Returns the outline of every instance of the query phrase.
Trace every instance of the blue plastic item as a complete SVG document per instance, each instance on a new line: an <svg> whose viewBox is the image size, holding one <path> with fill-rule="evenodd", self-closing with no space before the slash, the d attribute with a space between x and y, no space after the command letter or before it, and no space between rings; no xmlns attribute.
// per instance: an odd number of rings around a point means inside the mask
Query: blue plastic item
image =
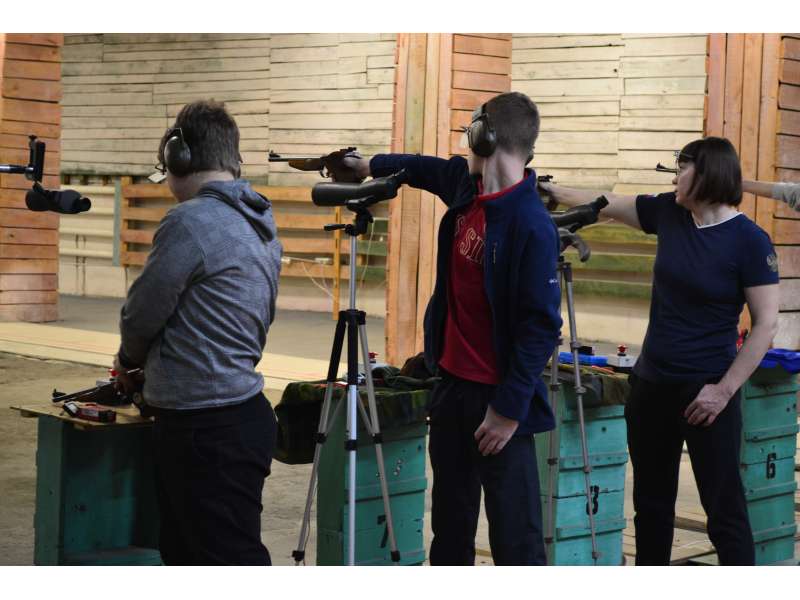
<svg viewBox="0 0 800 600"><path fill-rule="evenodd" d="M579 364L599 366L607 366L607 356L596 356L579 354ZM572 364L573 360L571 352L559 352L559 362L566 364Z"/></svg>
<svg viewBox="0 0 800 600"><path fill-rule="evenodd" d="M765 368L773 368L780 366L786 371L793 374L800 373L800 352L783 349L769 349L759 366Z"/></svg>

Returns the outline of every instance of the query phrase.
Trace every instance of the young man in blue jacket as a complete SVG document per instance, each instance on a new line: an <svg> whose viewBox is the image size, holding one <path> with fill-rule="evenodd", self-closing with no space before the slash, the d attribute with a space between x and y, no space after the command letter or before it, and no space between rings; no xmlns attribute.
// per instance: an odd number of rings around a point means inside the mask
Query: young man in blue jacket
<svg viewBox="0 0 800 600"><path fill-rule="evenodd" d="M360 175L382 177L406 168L410 185L436 194L448 207L439 227L436 285L424 318L425 357L428 368L443 377L431 396L430 457L433 469L432 518L433 538L430 554L431 565L474 565L475 539L483 486L492 555L496 565L542 565L546 563L542 534L541 504L533 434L555 427L541 373L561 333L560 292L556 270L559 247L558 233L537 192L537 177L524 166L530 161L540 122L537 106L524 94L512 92L496 96L474 112L471 125L464 130L469 146L469 160L457 156L450 159L413 155L377 155L369 159L346 158L346 162Z"/></svg>

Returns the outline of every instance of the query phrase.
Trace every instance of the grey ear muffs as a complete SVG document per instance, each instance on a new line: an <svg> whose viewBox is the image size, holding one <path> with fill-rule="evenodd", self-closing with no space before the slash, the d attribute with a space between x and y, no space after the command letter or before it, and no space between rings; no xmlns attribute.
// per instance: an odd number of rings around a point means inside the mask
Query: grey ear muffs
<svg viewBox="0 0 800 600"><path fill-rule="evenodd" d="M496 133L489 119L489 115L486 111L486 104L482 104L480 108L473 112L472 122L467 131L467 135L469 147L477 156L484 157L490 157L494 152L497 145L497 138Z"/></svg>
<svg viewBox="0 0 800 600"><path fill-rule="evenodd" d="M171 174L182 178L190 173L192 157L190 148L186 143L182 133L182 129L177 127L167 132L167 140L164 147L164 165Z"/></svg>

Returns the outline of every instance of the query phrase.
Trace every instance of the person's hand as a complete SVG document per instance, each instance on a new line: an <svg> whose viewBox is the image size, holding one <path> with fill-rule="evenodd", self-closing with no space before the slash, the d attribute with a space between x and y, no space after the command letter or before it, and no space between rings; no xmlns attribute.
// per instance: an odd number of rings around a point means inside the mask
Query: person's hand
<svg viewBox="0 0 800 600"><path fill-rule="evenodd" d="M131 394L138 389L137 383L132 376L128 373L129 369L125 368L119 361L119 356L115 354L113 362L113 369L116 373L116 382L115 386L118 391L123 391L127 394Z"/></svg>
<svg viewBox="0 0 800 600"><path fill-rule="evenodd" d="M342 160L343 167L350 169L362 180L370 175L369 159L360 156L354 156L345 156ZM335 182L336 178L331 177Z"/></svg>
<svg viewBox="0 0 800 600"><path fill-rule="evenodd" d="M684 416L690 425L695 425L710 426L726 406L730 399L731 395L720 384L705 384L697 396L689 405L684 412Z"/></svg>
<svg viewBox="0 0 800 600"><path fill-rule="evenodd" d="M542 181L538 183L538 191L543 198L543 202L545 203L547 210L552 212L558 208L559 203L554 195L554 183Z"/></svg>
<svg viewBox="0 0 800 600"><path fill-rule="evenodd" d="M518 421L503 416L498 413L489 405L484 420L476 431L474 436L478 444L478 450L482 455L487 456L499 453L513 435L518 426Z"/></svg>

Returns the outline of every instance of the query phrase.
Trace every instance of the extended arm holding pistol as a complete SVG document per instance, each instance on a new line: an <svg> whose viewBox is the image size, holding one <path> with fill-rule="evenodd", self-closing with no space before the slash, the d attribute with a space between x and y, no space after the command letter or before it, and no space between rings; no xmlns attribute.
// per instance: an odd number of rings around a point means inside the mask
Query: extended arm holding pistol
<svg viewBox="0 0 800 600"><path fill-rule="evenodd" d="M331 178L338 182L349 183L361 183L364 178L356 175L355 171L344 163L344 158L362 158L355 147L347 147L322 156L299 155L291 156L278 154L272 150L269 151L268 162L288 162L291 167L303 171L317 171L323 177Z"/></svg>

